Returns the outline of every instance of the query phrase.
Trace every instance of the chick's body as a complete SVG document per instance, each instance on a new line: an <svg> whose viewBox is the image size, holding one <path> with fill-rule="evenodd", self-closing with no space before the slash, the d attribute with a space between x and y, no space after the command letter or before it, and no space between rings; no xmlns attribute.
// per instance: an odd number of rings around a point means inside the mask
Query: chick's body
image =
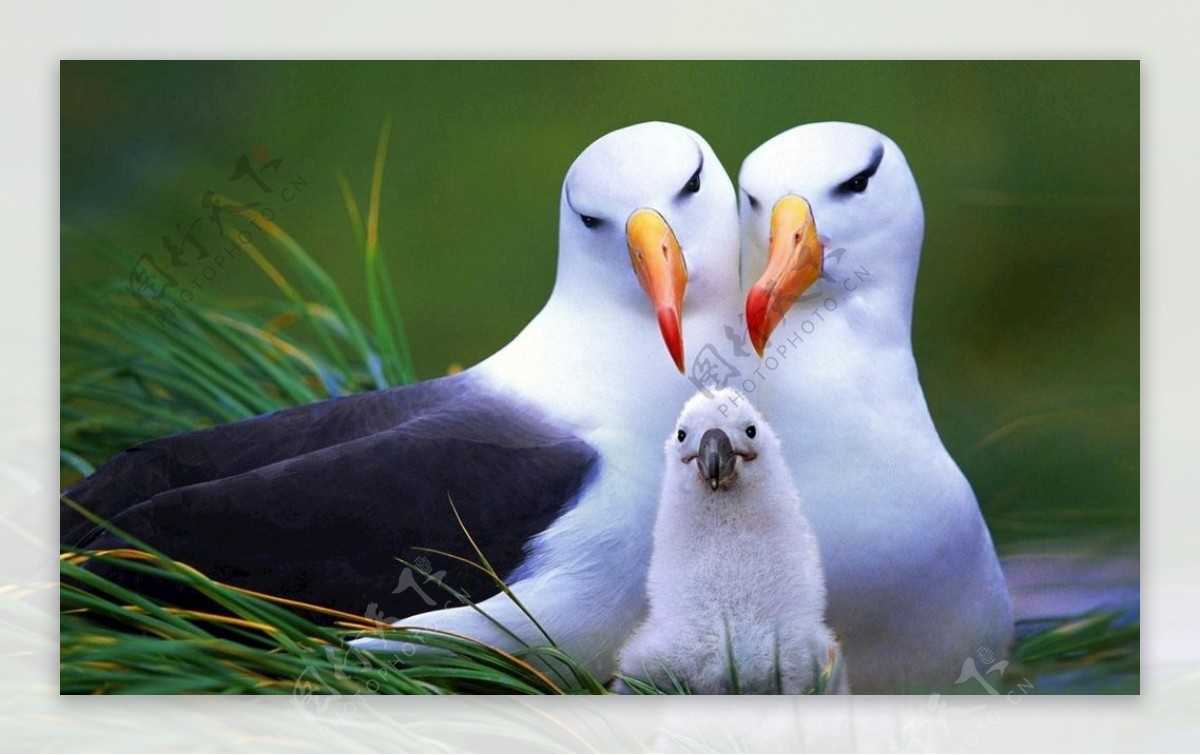
<svg viewBox="0 0 1200 755"><path fill-rule="evenodd" d="M689 401L680 418L680 427L666 444L667 457L648 580L649 614L622 652L621 673L668 689L678 682L695 694L770 693L798 694L824 686L833 691L847 691L841 674L821 685L818 677L836 654L836 641L824 622L825 590L817 541L808 523L773 432L744 399L721 391L710 398L702 394ZM715 428L729 438L731 466L714 488L704 469L704 445L694 445Z"/></svg>

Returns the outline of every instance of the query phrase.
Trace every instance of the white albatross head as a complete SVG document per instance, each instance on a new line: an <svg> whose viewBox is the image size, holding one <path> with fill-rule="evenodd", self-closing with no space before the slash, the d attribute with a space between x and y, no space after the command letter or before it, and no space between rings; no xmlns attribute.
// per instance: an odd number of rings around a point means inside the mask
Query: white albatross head
<svg viewBox="0 0 1200 755"><path fill-rule="evenodd" d="M665 446L667 469L663 484L669 488L696 491L704 501L733 492L753 491L790 478L783 464L780 443L772 429L745 397L730 389L721 389L710 394L698 393L686 403Z"/></svg>
<svg viewBox="0 0 1200 755"><path fill-rule="evenodd" d="M656 321L673 363L683 372L686 313L714 302L737 280L737 199L730 178L707 142L693 131L674 124L655 122L634 125L609 133L590 145L572 164L564 182L561 199L559 263L554 295L595 303L593 318L635 312L651 326Z"/></svg>
<svg viewBox="0 0 1200 755"><path fill-rule="evenodd" d="M902 151L891 139L868 127L849 123L828 122L803 125L784 132L761 145L744 160L739 177L743 283L758 275L746 296L746 318L751 341L760 355L775 326L830 264L828 253L833 252L839 265L861 265L868 273L855 295L879 297L873 307L890 318L911 319L912 298L924 227L923 209L916 183Z"/></svg>

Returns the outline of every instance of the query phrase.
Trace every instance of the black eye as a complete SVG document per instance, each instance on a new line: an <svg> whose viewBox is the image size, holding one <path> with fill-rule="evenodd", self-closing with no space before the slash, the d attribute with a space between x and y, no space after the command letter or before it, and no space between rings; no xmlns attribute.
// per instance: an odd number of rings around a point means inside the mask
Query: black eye
<svg viewBox="0 0 1200 755"><path fill-rule="evenodd" d="M752 439L756 437L756 427L753 425L749 425L745 431L747 436Z"/></svg>
<svg viewBox="0 0 1200 755"><path fill-rule="evenodd" d="M857 175L842 184L840 188L844 191L855 193L863 193L867 189L870 175L865 172Z"/></svg>
<svg viewBox="0 0 1200 755"><path fill-rule="evenodd" d="M678 442L682 443L686 439L687 435L686 431L682 429L678 429L677 436Z"/></svg>
<svg viewBox="0 0 1200 755"><path fill-rule="evenodd" d="M758 209L759 205L759 201L753 196L747 193L745 195L752 209Z"/></svg>
<svg viewBox="0 0 1200 755"><path fill-rule="evenodd" d="M581 219L584 225L588 228L592 228L599 224L600 220L594 217L585 215L580 215Z"/></svg>
<svg viewBox="0 0 1200 755"><path fill-rule="evenodd" d="M683 191L685 193L696 193L701 189L700 175L701 169L698 169L691 177L685 185Z"/></svg>

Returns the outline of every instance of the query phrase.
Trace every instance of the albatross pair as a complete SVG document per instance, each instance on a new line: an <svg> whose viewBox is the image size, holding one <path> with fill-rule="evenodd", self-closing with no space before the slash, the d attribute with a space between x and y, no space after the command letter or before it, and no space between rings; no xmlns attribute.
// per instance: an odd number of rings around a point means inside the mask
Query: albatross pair
<svg viewBox="0 0 1200 755"><path fill-rule="evenodd" d="M616 651L647 608L644 588L661 473L661 439L696 386L680 373L689 357L723 342L745 306L751 341L762 354L785 361L753 398L776 429L820 543L829 592L829 622L843 639L856 691L907 691L948 685L979 645L1001 650L1012 622L995 554L969 486L938 440L917 379L909 330L923 216L914 181L898 147L869 128L819 123L784 133L749 156L741 172L741 261L737 196L717 157L703 139L688 129L656 122L613 132L586 149L568 171L561 197L558 275L548 304L513 342L483 363L457 376L319 403L139 445L112 460L65 496L219 580L360 613L374 603L380 614L510 647L516 641L471 607L440 608L452 601L397 562L427 555L440 579L478 599L496 591L487 579L418 549L468 552L449 499L479 546L553 640L602 677L613 673ZM820 273L838 304L817 333L792 336L788 307ZM506 596L481 601L485 612L528 643L545 639ZM118 543L63 508L63 543L102 549ZM743 298L738 269L763 275ZM852 262L869 271L867 279L842 274ZM728 357L747 373L755 365Z"/></svg>

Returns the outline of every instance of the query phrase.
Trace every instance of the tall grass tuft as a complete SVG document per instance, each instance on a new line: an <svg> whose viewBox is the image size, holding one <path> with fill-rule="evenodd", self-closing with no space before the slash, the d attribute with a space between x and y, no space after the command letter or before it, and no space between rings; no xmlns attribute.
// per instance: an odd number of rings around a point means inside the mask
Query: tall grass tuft
<svg viewBox="0 0 1200 755"><path fill-rule="evenodd" d="M105 459L138 442L345 394L412 383L416 377L396 297L377 236L388 133L386 124L379 140L365 221L348 181L340 179L346 210L366 266L368 320L358 319L338 285L298 241L264 215L247 211L268 242L265 249L230 230L229 239L278 289L280 298L149 309L118 279L96 291L79 292L62 304L61 455L64 482L89 474ZM551 642L511 653L446 633L390 627L371 620L216 582L140 542L139 547L99 553L64 549L61 558L61 690L66 693L156 693L367 694L519 693L524 694L604 693L602 683ZM183 584L220 608L201 612L156 602L83 568L92 558ZM117 270L134 270L139 256L109 241L64 229L64 243L79 244L109 260ZM394 641L401 651L372 654L345 644L366 634ZM329 625L315 624L296 611L328 616ZM495 575L481 552L478 568Z"/></svg>
<svg viewBox="0 0 1200 755"><path fill-rule="evenodd" d="M502 694L603 694L605 688L583 666L552 645L525 648L512 653L446 632L392 627L368 618L216 582L76 507L94 521L137 547L106 551L64 551L61 557L60 688L62 693L188 694L196 693L317 695L497 693ZM178 583L220 607L216 610L201 610L161 604L83 568L90 558ZM348 641L368 636L394 642L395 651L371 652L347 645ZM329 625L317 624L295 613L298 608L330 618Z"/></svg>
<svg viewBox="0 0 1200 755"><path fill-rule="evenodd" d="M95 291L76 291L63 302L61 325L61 461L66 479L90 473L101 461L140 441L354 392L412 383L416 377L396 298L378 242L378 224L388 131L385 125L377 153L365 226L348 182L340 180L352 229L364 251L370 315L369 325L355 315L339 285L292 235L254 209L243 212L264 234L270 246L265 249L228 228L230 247L245 255L280 292L281 298L223 302L218 306L144 302L133 295L125 278L139 263L139 255L112 242L65 228L63 241L107 259L123 276Z"/></svg>

